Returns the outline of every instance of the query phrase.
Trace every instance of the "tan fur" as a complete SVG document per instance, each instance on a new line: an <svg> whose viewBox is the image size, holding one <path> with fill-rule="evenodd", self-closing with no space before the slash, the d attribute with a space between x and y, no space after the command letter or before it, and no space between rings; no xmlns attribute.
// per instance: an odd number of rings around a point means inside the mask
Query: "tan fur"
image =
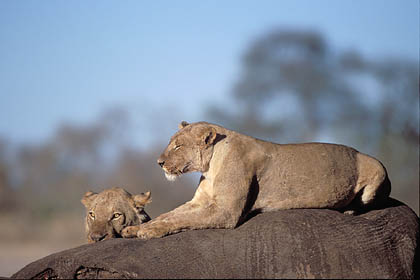
<svg viewBox="0 0 420 280"><path fill-rule="evenodd" d="M246 219L247 215L254 211L258 212L297 208L327 208L354 211L365 209L384 200L390 194L390 183L385 169L380 162L369 156L360 153L352 148L341 145L318 143L290 144L277 144L256 139L213 124L202 122L190 124L183 122L158 160L168 178L176 177L186 172L197 171L202 173L199 185L193 199L170 212L162 215L144 225L126 228L122 233L124 237L139 237L145 239L159 237L189 229L220 228L234 228Z"/></svg>
<svg viewBox="0 0 420 280"><path fill-rule="evenodd" d="M151 201L151 196L150 192L138 195L132 195L123 189L122 188L114 187L115 188L107 189L98 194L90 191L85 194L81 200L81 202L86 206L86 225L87 241L91 243L112 238L121 237L121 231L128 226L136 226L141 224L150 220L150 218L144 210L144 206Z"/></svg>

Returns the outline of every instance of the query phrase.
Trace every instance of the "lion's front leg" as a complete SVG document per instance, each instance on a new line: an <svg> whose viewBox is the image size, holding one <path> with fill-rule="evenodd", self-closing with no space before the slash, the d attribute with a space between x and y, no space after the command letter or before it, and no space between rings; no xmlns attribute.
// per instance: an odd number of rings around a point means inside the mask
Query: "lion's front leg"
<svg viewBox="0 0 420 280"><path fill-rule="evenodd" d="M193 207L191 207L191 202L188 202L184 204L169 212L161 214L161 215L148 222L144 223L140 225L132 226L128 226L122 230L121 235L122 237L127 238L133 238L138 237L138 233L141 229L145 231L144 229L147 227L151 230L148 231L160 232L164 231L163 223L161 223L160 230L156 229L156 222L163 221L163 220L167 221L167 218L174 215L181 215L181 213L190 211ZM153 234L153 236L160 237L159 234ZM151 228L155 228L152 231ZM167 234L163 234L162 236L166 235ZM154 225L153 227L150 225ZM146 235L150 235L152 234L148 234Z"/></svg>
<svg viewBox="0 0 420 280"><path fill-rule="evenodd" d="M252 179L247 179L245 176L239 180L235 180L231 182L224 180L219 180L222 182L217 185L210 184L205 180L201 181L198 189L192 201L185 204L148 222L141 225L137 228L129 228L125 230L132 236L137 229L136 237L144 239L157 238L185 230L219 228L234 228L238 223L244 213L244 210L247 199L249 187ZM208 196L208 192L224 194L214 197ZM237 186L234 188L228 188L225 186ZM227 175L222 177L229 178Z"/></svg>
<svg viewBox="0 0 420 280"><path fill-rule="evenodd" d="M210 205L205 207L201 206L195 206L193 204L178 210L176 209L161 216L151 221L140 226L137 232L137 237L143 239L159 238L171 234L186 230L213 228L233 228L236 224L236 222L232 220L231 215L214 205Z"/></svg>

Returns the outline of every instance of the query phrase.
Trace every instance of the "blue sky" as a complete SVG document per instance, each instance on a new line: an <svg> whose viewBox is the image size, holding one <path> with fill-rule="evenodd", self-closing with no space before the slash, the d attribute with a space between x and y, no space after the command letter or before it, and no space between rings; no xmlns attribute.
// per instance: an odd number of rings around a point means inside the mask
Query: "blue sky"
<svg viewBox="0 0 420 280"><path fill-rule="evenodd" d="M126 107L132 112L139 127L152 118L156 121L176 123L183 119L191 121L199 120L203 117L201 113L212 100L227 102L230 89L240 72L240 59L248 44L260 35L275 27L287 27L318 30L324 34L332 48L341 50L354 48L371 58L387 56L396 56L419 61L419 5L417 0L317 1L122 1L26 1L1 0L0 5L0 137L15 142L39 141L47 138L62 121L81 123L92 121L104 108L119 105ZM173 117L169 119L163 117L169 113Z"/></svg>

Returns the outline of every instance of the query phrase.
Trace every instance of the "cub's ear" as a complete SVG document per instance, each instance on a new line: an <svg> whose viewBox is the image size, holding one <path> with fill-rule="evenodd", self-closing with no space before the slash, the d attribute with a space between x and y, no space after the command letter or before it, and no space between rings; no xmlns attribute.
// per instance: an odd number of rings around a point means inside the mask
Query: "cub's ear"
<svg viewBox="0 0 420 280"><path fill-rule="evenodd" d="M200 132L200 138L203 144L205 145L209 145L213 144L216 138L217 134L216 130L212 127L209 126L204 128Z"/></svg>
<svg viewBox="0 0 420 280"><path fill-rule="evenodd" d="M132 198L134 202L134 206L137 208L144 208L145 205L151 202L152 202L151 196L151 192L149 190L148 192L139 194L137 195L133 195Z"/></svg>
<svg viewBox="0 0 420 280"><path fill-rule="evenodd" d="M89 192L86 192L84 196L82 197L81 201L83 205L84 205L87 209L93 200L97 195L98 194L91 191L87 191Z"/></svg>
<svg viewBox="0 0 420 280"><path fill-rule="evenodd" d="M189 123L185 121L183 121L178 125L178 129L181 129L189 125Z"/></svg>

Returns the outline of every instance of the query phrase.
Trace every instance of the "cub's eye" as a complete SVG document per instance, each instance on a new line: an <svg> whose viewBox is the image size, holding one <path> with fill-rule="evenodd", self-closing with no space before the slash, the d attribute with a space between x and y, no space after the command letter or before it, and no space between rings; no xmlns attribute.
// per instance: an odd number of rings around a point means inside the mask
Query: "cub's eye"
<svg viewBox="0 0 420 280"><path fill-rule="evenodd" d="M174 148L175 151L179 149L181 146L182 145L176 145Z"/></svg>
<svg viewBox="0 0 420 280"><path fill-rule="evenodd" d="M95 217L95 215L93 211L91 211L90 210L89 215L93 220Z"/></svg>
<svg viewBox="0 0 420 280"><path fill-rule="evenodd" d="M122 214L120 213L114 213L112 217L112 219L116 219L122 216Z"/></svg>

